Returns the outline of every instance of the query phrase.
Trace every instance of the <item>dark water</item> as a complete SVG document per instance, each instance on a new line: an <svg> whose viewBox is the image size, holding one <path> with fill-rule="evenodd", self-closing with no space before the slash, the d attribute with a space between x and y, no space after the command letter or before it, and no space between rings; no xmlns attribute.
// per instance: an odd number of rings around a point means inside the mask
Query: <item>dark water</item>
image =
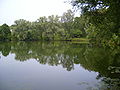
<svg viewBox="0 0 120 90"><path fill-rule="evenodd" d="M85 44L73 44L69 42L12 42L2 43L1 41L0 46L0 90L120 90L120 49L109 49L97 47L93 47L89 45Z"/></svg>

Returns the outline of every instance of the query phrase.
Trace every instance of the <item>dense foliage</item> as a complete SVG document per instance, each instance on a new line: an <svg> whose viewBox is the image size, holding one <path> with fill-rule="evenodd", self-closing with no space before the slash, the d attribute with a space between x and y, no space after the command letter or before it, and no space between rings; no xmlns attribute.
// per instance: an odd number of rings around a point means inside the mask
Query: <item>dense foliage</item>
<svg viewBox="0 0 120 90"><path fill-rule="evenodd" d="M71 2L73 6L74 6L82 11L82 15L86 16L88 18L89 24L87 27L86 31L88 31L88 37L97 44L100 44L110 46L116 46L120 45L120 18L119 14L120 16L120 11L119 9L120 5L119 0L72 0Z"/></svg>
<svg viewBox="0 0 120 90"><path fill-rule="evenodd" d="M1 26L1 35L0 39L3 41L4 41L9 38L9 40L16 41L31 41L42 40L40 41L45 40L71 40L73 38L77 38L86 37L86 33L84 27L85 22L83 21L81 17L74 17L74 13L70 10L66 11L68 12L64 12L62 16L54 15L52 15L47 17L43 16L45 17L40 17L40 18L33 22L27 21L23 19L16 20L13 25L10 26L10 30L9 27L9 26L5 24ZM7 34L8 32L9 30L9 35ZM11 28L11 33L10 31ZM6 34L3 33L5 32ZM4 39L5 38L7 39Z"/></svg>
<svg viewBox="0 0 120 90"><path fill-rule="evenodd" d="M0 26L0 41L7 41L11 39L10 36L11 36L11 32L9 26L6 24L2 24L4 25Z"/></svg>

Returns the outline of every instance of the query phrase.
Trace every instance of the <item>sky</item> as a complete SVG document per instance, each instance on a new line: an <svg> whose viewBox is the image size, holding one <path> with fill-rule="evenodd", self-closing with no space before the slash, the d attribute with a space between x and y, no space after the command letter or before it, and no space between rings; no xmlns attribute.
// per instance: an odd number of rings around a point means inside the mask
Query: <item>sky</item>
<svg viewBox="0 0 120 90"><path fill-rule="evenodd" d="M14 23L14 21L19 19L23 19L31 21L35 21L36 20L40 17L42 16L57 15L61 16L64 13L62 12L66 12L68 9L72 9L72 5L71 5L68 3L63 3L67 0L0 0L0 25L1 25L5 23L9 25L15 24Z"/></svg>

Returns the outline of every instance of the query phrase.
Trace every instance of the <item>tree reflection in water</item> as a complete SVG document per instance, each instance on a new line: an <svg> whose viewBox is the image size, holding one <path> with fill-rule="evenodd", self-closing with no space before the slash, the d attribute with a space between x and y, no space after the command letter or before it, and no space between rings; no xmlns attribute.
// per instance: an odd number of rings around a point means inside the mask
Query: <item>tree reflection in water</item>
<svg viewBox="0 0 120 90"><path fill-rule="evenodd" d="M20 61L24 61L32 59L34 59L41 64L47 64L51 66L56 66L61 65L62 67L67 69L67 71L70 71L74 69L74 64L79 64L85 69L90 71L94 71L99 73L97 77L95 78L101 81L99 86L96 87L100 89L100 90L104 90L108 89L113 90L119 90L120 88L120 48L114 49L103 48L97 47L90 47L89 45L85 44L73 44L70 42L10 42L6 42L2 43L1 41L0 46L0 51L4 57L5 56L6 56L10 54L10 53L15 54L15 59Z"/></svg>

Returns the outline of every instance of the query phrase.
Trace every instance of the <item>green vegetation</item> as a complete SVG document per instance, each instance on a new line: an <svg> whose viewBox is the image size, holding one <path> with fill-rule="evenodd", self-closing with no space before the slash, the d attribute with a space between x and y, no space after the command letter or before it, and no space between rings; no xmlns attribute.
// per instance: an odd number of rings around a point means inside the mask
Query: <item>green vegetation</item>
<svg viewBox="0 0 120 90"><path fill-rule="evenodd" d="M0 41L8 41L12 38L11 37L10 38L11 34L9 26L6 24L2 24L4 25L0 26Z"/></svg>
<svg viewBox="0 0 120 90"><path fill-rule="evenodd" d="M86 37L86 33L84 29L84 26L85 22L81 19L80 18L82 17L74 17L74 13L70 10L66 11L68 12L63 13L63 15L62 16L52 15L47 17L43 16L45 17L40 17L40 18L33 22L27 21L23 19L16 20L13 25L10 26L10 30L9 29L9 28L6 24L1 26L1 30L2 32L2 30L7 33L9 33L7 32L5 28L8 28L9 31L11 30L11 33L10 31L8 36L3 33L1 33L1 37L3 37L3 36L12 41L38 41L38 40L42 41L65 40L69 40L69 41L73 39L74 38L82 38ZM1 38L0 37L1 41L5 41L7 39ZM3 27L4 25L4 28L2 28Z"/></svg>
<svg viewBox="0 0 120 90"><path fill-rule="evenodd" d="M88 33L87 37L90 38L90 41L93 42L98 45L102 44L104 46L112 46L112 47L116 46L120 46L120 15L119 17L120 13L120 10L118 10L120 6L119 0L72 0L71 2L73 6L79 9L81 9L82 12L82 16L85 16L88 21L87 26L85 27L86 29L87 35Z"/></svg>
<svg viewBox="0 0 120 90"><path fill-rule="evenodd" d="M5 24L0 27L0 41L6 41L10 40L15 41L34 41L38 40L45 41L43 40L51 41L56 40L83 41L88 42L88 40L92 43L97 45L108 46L113 47L120 46L120 19L119 14L120 16L120 10L118 10L120 6L119 0L72 0L71 2L73 6L79 8L77 9L81 9L81 16L79 17L74 17L74 14L70 9L61 16L53 15L46 17L41 17L35 21L33 22L27 21L23 19L17 20L16 20L14 24L10 26L10 28ZM80 40L82 39L80 38L86 38L84 39ZM11 33L10 31L11 29Z"/></svg>

